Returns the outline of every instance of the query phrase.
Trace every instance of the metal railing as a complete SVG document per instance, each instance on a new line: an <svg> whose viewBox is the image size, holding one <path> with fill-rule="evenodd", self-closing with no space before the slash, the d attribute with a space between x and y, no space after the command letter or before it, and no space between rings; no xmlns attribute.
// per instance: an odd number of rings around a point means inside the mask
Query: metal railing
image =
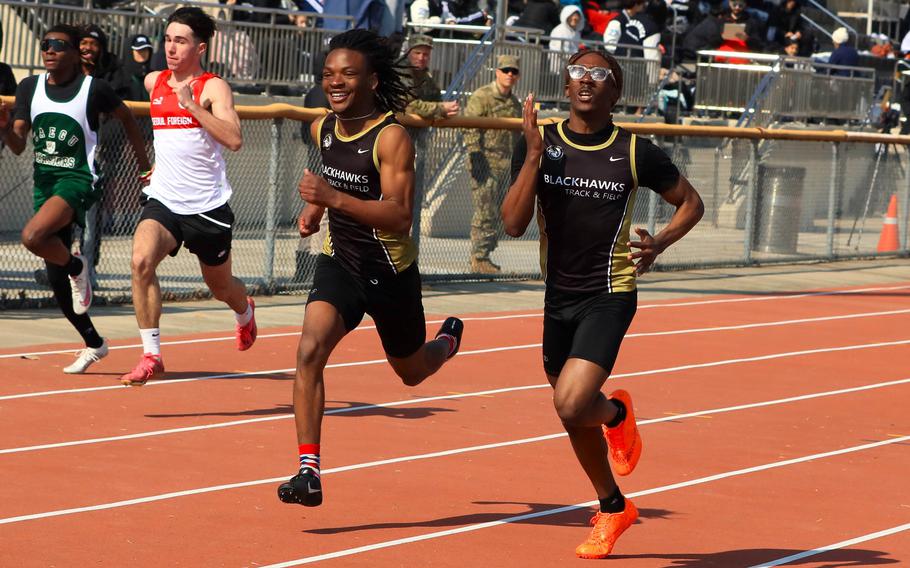
<svg viewBox="0 0 910 568"><path fill-rule="evenodd" d="M774 55L720 51L699 51L697 65L696 110L742 113L746 111L752 97L769 72L779 76L766 96L762 111L771 114L774 118L863 120L874 99L875 73L873 69L830 65L808 59Z"/></svg>
<svg viewBox="0 0 910 568"><path fill-rule="evenodd" d="M702 195L707 213L701 224L658 258L658 266L665 269L874 256L889 198L898 194L900 249L886 254L909 253L907 224L910 219L910 171L905 151L884 153L876 150L887 143L909 145L910 138L831 132L686 127L652 124L621 124L641 136L653 136ZM255 293L308 287L314 260L297 234L296 219L302 206L296 187L305 167L319 172L319 152L302 132L300 120L312 120L321 111L285 106L239 108L245 142L240 152L226 152L228 176L234 191L231 204L235 213L233 271ZM420 267L426 281L488 278L471 272L471 171L462 149L451 146L469 127L520 129L521 120L456 118L440 122L417 142L417 154L426 156L429 169L448 159L443 183L419 207ZM117 121L103 126L99 155L104 197L99 208L98 227L102 236L96 270L99 302L129 302L131 237L139 215L137 170ZM33 275L44 264L21 245L18 234L32 214L31 183L33 160L30 148L19 156L0 149L0 309L46 302L52 295ZM501 236L491 258L503 267L502 278L539 278L539 249L535 223L521 240ZM185 251L163 262L158 272L165 298L205 294L197 261ZM669 220L674 209L642 187L632 209L632 223L659 231ZM404 123L417 129L428 124L405 116ZM716 151L731 139L737 140L729 153ZM508 173L500 179L499 192L508 187ZM760 153L760 139L774 140ZM432 182L423 176L420 185Z"/></svg>
<svg viewBox="0 0 910 568"><path fill-rule="evenodd" d="M317 17L310 13L248 7L229 7L218 3L184 2L182 4L202 7L218 17L216 34L210 43L204 63L210 70L217 72L234 85L292 86L311 85L314 77L313 63L326 48L328 41L335 32L312 25L297 25L291 18L304 18L300 24L316 24ZM108 47L116 56L129 56L129 37L140 32L156 41L163 37L165 20L177 5L144 0L135 2L131 9L103 9L46 3L33 0L0 0L0 15L4 28L2 52L4 62L14 68L33 74L44 70L38 47L41 38L48 28L57 23L79 24L96 23L109 35ZM231 21L231 12L244 12L255 17L256 21ZM318 20L333 18L351 23L354 18L319 15Z"/></svg>

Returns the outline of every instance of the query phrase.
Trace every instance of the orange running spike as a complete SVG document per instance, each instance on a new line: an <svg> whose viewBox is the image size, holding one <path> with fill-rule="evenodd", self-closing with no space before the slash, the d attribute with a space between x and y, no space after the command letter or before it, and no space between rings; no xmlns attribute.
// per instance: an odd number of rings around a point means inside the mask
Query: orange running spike
<svg viewBox="0 0 910 568"><path fill-rule="evenodd" d="M576 554L579 558L590 559L603 559L609 555L620 535L636 521L639 515L638 511L630 500L625 499L624 508L622 512L612 514L597 512L590 522L594 527L587 540L576 548Z"/></svg>

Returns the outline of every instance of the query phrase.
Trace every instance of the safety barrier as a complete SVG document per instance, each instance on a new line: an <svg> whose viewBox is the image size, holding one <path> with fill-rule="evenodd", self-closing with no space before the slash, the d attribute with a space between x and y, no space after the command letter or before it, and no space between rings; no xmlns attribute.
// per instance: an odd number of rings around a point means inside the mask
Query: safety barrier
<svg viewBox="0 0 910 568"><path fill-rule="evenodd" d="M664 269L873 256L890 195L898 194L900 252L908 252L907 228L910 185L905 148L910 138L843 131L770 130L755 128L690 127L638 123L621 125L660 144L699 191L706 205L705 219L685 238L659 257L657 267ZM235 273L256 293L307 287L320 238L299 239L295 221L302 207L296 188L305 167L319 171L319 157L305 126L325 111L274 103L264 107L240 107L245 143L239 153L226 152L228 176L235 192L231 202L235 213L233 264ZM464 150L454 147L471 128L511 129L518 137L521 120L456 117L431 123L409 115L401 120L417 133L417 157L430 163L423 171L435 173L417 181L420 268L427 281L490 278L470 272L473 175ZM96 269L100 302L129 301L129 271L131 238L139 213L139 191L135 165L118 122L103 125L98 155L104 196L96 221L102 235ZM33 159L30 148L19 157L0 149L0 304L8 307L48 300L51 291L37 282L34 273L43 263L19 243L19 232L32 214L31 180ZM491 259L502 266L501 278L539 278L537 233L535 223L521 240L501 236ZM205 292L195 259L185 252L162 263L159 273L165 297L191 296ZM670 219L673 209L652 192L642 188L633 206L633 222L656 233ZM497 179L495 200L500 200L509 183L508 173L495 163L479 174ZM147 114L147 105L130 103L139 115ZM777 231L787 238L769 238Z"/></svg>

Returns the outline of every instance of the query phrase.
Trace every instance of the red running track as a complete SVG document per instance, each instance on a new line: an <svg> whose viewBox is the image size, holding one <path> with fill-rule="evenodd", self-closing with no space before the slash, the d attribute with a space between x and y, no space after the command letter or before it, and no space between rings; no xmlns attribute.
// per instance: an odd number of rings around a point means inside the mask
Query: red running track
<svg viewBox="0 0 910 568"><path fill-rule="evenodd" d="M116 377L133 364L139 350L125 341L86 376L66 376L59 370L73 358L68 352L18 357L22 353L68 349L73 346L36 346L0 354L0 566L252 566L318 563L336 566L560 566L576 563L573 548L586 536L593 495L558 424L540 366L540 313L479 314L467 322L463 352L420 388L404 388L384 362L376 333L368 328L351 333L334 356L326 376L329 412L324 423L323 458L326 503L316 510L282 504L274 494L278 483L296 470L296 449L290 405L295 329L265 330L253 350L240 354L218 334L189 335L164 348L169 375L140 390L115 387ZM864 565L910 562L910 499L906 479L910 466L910 283L815 294L683 299L641 306L608 386L632 391L646 449L640 467L620 484L641 510L641 520L621 538L611 558L625 566L749 566L790 561L801 566Z"/></svg>

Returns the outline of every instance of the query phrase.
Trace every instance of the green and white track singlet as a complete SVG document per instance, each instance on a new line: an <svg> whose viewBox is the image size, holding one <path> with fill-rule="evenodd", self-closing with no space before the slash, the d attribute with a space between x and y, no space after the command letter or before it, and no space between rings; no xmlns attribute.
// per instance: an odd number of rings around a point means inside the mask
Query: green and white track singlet
<svg viewBox="0 0 910 568"><path fill-rule="evenodd" d="M85 184L85 189L91 192L97 179L94 165L98 134L90 128L88 120L88 102L92 79L88 76L83 77L81 87L71 100L60 102L52 100L48 97L45 86L48 78L47 74L41 74L38 79L31 102L30 116L34 154L34 181L36 188L49 189L63 182L69 184Z"/></svg>

